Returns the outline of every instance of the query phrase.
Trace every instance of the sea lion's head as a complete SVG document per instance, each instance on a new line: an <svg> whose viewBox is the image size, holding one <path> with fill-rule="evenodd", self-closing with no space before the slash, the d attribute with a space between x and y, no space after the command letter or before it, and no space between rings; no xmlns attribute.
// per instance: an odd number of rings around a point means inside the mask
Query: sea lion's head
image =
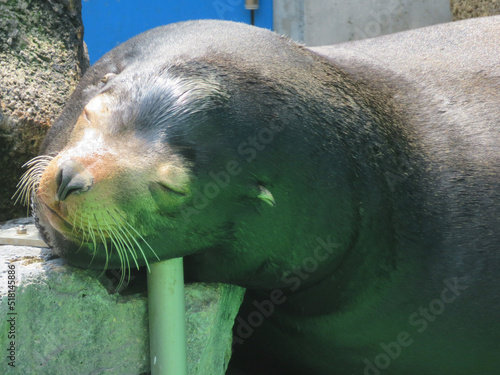
<svg viewBox="0 0 500 375"><path fill-rule="evenodd" d="M87 267L106 265L112 267L146 263L161 258L152 248L156 237L161 237L162 247L171 249L169 256L189 255L193 251L212 244L217 231L213 226L224 225L230 210L230 206L213 210L215 201L228 198L227 179L241 179L236 159L233 166L219 164L224 151L220 148L215 158L209 155L215 149L226 145L218 139L225 136L213 127L221 125L216 112L224 106L226 95L217 84L206 79L183 80L174 73L176 67L171 67L163 72L152 72L149 77L145 73L129 75L125 72L112 78L106 87L86 104L72 129L65 147L55 155L38 158L31 170L36 196L36 214L46 230L55 249L71 262ZM263 186L249 183L247 193L252 200L262 196ZM210 166L208 173L197 173L205 165ZM197 138L199 130L203 130L203 137ZM245 194L242 190L232 194Z"/></svg>
<svg viewBox="0 0 500 375"><path fill-rule="evenodd" d="M338 261L350 242L354 229L351 224L356 212L349 189L333 195L334 185L348 185L346 170L325 173L325 169L341 163L327 161L334 154L342 155L341 147L325 151L334 141L325 139L326 131L322 128L328 121L318 111L322 94L309 89L297 90L294 85L311 85L311 79L292 74L285 79L272 69L283 69L272 64L272 50L266 56L269 61L248 62L224 51L205 52L202 56L177 58L160 63L143 58L137 63L103 74L91 84L83 81L75 100L69 103L74 120L66 113L49 134L45 154L32 161L21 190L34 197L34 211L38 224L51 247L68 261L81 267L125 269L179 256L192 256L190 263L200 278L207 281L222 281L256 287L282 285L284 272L300 266L303 260L317 248L317 238L338 244L340 250L323 263L322 267ZM310 62L312 57L288 41L266 31L293 54ZM324 275L318 271L311 281ZM264 49L257 46L255 55ZM96 76L100 65L91 73Z"/></svg>

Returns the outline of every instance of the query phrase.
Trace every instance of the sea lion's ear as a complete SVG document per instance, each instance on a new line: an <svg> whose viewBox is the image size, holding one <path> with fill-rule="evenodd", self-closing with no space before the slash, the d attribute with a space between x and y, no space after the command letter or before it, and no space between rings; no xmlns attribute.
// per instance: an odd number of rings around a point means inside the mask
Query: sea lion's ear
<svg viewBox="0 0 500 375"><path fill-rule="evenodd" d="M258 186L258 190L257 198L261 200L272 207L276 207L276 203L272 194L268 189L261 185Z"/></svg>

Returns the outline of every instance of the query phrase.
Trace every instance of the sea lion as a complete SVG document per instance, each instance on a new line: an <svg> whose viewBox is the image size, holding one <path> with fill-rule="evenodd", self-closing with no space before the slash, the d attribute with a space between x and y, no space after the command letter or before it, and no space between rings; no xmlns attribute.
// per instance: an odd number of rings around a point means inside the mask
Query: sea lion
<svg viewBox="0 0 500 375"><path fill-rule="evenodd" d="M340 375L353 374L497 374L500 363L500 230L500 61L500 17L493 17L441 25L343 45L308 49L269 31L236 23L216 21L184 22L150 30L113 49L89 69L52 128L25 179L25 190L34 194L34 215L50 246L69 262L84 267L126 268L184 255L187 275L193 279L242 285L252 291L235 325L235 373Z"/></svg>

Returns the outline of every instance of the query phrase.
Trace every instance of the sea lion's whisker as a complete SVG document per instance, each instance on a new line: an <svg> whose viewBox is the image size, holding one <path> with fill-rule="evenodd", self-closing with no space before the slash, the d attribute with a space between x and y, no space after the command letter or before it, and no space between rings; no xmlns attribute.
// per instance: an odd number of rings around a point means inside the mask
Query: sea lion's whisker
<svg viewBox="0 0 500 375"><path fill-rule="evenodd" d="M28 207L28 211L29 213L30 202L32 197L36 197L36 191L38 187L40 179L45 169L53 158L53 156L43 155L33 158L22 166L29 168L21 177L19 181L16 185L17 189L11 199L15 199L14 204L20 202Z"/></svg>
<svg viewBox="0 0 500 375"><path fill-rule="evenodd" d="M134 241L142 256L145 262L147 268L149 273L151 271L149 265L149 263L145 254L144 251L139 243L136 239L135 237L129 230L126 226L122 226L122 230L125 230L130 238ZM131 225L126 222L124 222L128 225Z"/></svg>
<svg viewBox="0 0 500 375"><path fill-rule="evenodd" d="M94 250L94 254L89 264L89 267L92 262L94 258L94 256L97 250L97 241L94 230L91 224L90 219L92 218L88 217L87 219L88 223L88 234L90 238L92 241Z"/></svg>
<svg viewBox="0 0 500 375"><path fill-rule="evenodd" d="M130 224L128 222L120 213L118 210L115 210L120 217L123 221L124 223L128 225L130 229L132 229L142 241L146 244L157 259L159 261L161 260L154 250L153 249L140 233Z"/></svg>
<svg viewBox="0 0 500 375"><path fill-rule="evenodd" d="M118 229L115 233L122 244L122 248L126 261L126 266L127 266L126 270L128 274L127 283L130 281L131 275L131 267L129 257L129 253L136 265L137 269L139 268L137 261L137 259L133 252L131 252L129 248L129 244L119 231L119 225L118 227L114 229Z"/></svg>
<svg viewBox="0 0 500 375"><path fill-rule="evenodd" d="M122 261L122 257L120 252L119 249L116 244L111 230L110 231L110 226L108 222L104 216L102 216L102 220L104 221L105 226L107 229L107 235L111 242L110 246L109 253L106 254L106 264L105 262L106 269L113 251L113 246L115 247L118 255L120 259L120 266L121 268L123 263ZM103 235L104 237L104 232Z"/></svg>
<svg viewBox="0 0 500 375"><path fill-rule="evenodd" d="M122 226L118 224L115 219L113 217L111 218L116 221L114 222L117 224L116 228L116 234L120 239L124 245L124 249L130 254L135 264L137 269L139 269L139 266L137 260L137 255L134 249L134 247L127 234L124 230L123 232Z"/></svg>
<svg viewBox="0 0 500 375"><path fill-rule="evenodd" d="M128 269L128 278L130 281L130 264L127 252L123 241L120 237L116 232L114 227L108 224L107 226L109 230L109 236L111 240L117 251L117 253L120 259L120 263L121 277L117 289L120 289L125 279L125 273ZM110 215L108 216L114 220L112 216Z"/></svg>
<svg viewBox="0 0 500 375"><path fill-rule="evenodd" d="M102 242L104 247L106 259L105 262L101 276L107 270L107 266L109 261L109 257L108 250L107 240L100 226L99 221L94 213L93 215L97 226L97 231ZM94 250L90 264L92 263L97 253L97 247L95 247Z"/></svg>
<svg viewBox="0 0 500 375"><path fill-rule="evenodd" d="M80 218L80 225L79 227L77 221L78 215L75 214L74 219L72 231L72 234L74 229L75 233L74 231L75 236L78 236L78 234L81 238L80 245L78 249L77 249L75 253L78 253L83 247L83 246L87 241L87 235L85 230L83 226L83 219L81 215Z"/></svg>
<svg viewBox="0 0 500 375"><path fill-rule="evenodd" d="M97 247L95 235L94 234L93 229L90 222L90 218L87 218L88 224L88 226L87 231L89 239L91 239L95 249L96 245Z"/></svg>
<svg viewBox="0 0 500 375"><path fill-rule="evenodd" d="M110 239L112 244L116 250L118 256L120 260L120 267L121 275L119 283L117 289L122 285L124 279L124 275L123 271L125 263L124 257L123 257L120 245L115 238L114 238L112 233L111 232L109 237ZM113 248L110 252L112 253Z"/></svg>
<svg viewBox="0 0 500 375"><path fill-rule="evenodd" d="M83 236L85 236L86 233L83 222L83 215L80 215L80 225L79 227L81 231Z"/></svg>
<svg viewBox="0 0 500 375"><path fill-rule="evenodd" d="M76 224L77 216L77 215L74 215L73 220L71 234L77 235L77 231L82 231L82 229L81 228L77 228L77 222Z"/></svg>

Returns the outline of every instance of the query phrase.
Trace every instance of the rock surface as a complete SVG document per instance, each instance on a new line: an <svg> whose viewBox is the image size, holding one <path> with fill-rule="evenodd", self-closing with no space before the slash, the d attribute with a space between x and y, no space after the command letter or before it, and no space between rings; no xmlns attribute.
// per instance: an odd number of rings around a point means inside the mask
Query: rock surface
<svg viewBox="0 0 500 375"><path fill-rule="evenodd" d="M98 271L78 269L68 265L46 248L5 245L0 245L0 346L7 353L14 355L10 359L2 355L1 374L50 374L95 375L99 374L116 375L137 375L149 372L147 297L145 292L134 293L130 295L110 294L104 285L110 284L110 280ZM244 290L234 285L200 284L186 284L186 314L188 349L188 373L194 375L224 375L230 357L232 340L232 326L243 297ZM10 228L19 224L31 224L31 219L19 219L0 226L0 237ZM15 280L15 292L9 296L9 280ZM11 361L16 367L8 366ZM9 339L9 333L16 336Z"/></svg>
<svg viewBox="0 0 500 375"><path fill-rule="evenodd" d="M500 14L500 0L450 0L450 3L453 16L453 20L458 20L472 18L477 17L497 15Z"/></svg>
<svg viewBox="0 0 500 375"><path fill-rule="evenodd" d="M83 42L83 27L81 17L81 0L0 0L0 146L1 180L0 187L0 221L20 216L26 212L25 208L14 206L10 200L16 189L16 184L23 172L22 165L37 154L40 143L53 120L59 115L67 99L76 86L81 76L89 65Z"/></svg>

